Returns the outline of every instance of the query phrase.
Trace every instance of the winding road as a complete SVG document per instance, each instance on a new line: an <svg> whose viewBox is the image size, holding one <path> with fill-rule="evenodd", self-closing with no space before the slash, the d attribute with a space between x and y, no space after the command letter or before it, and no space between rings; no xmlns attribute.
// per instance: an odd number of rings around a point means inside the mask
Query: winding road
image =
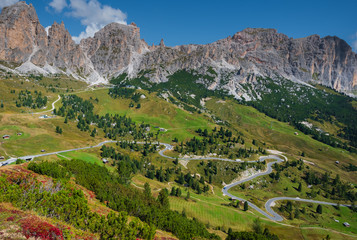
<svg viewBox="0 0 357 240"><path fill-rule="evenodd" d="M234 187L240 184L247 182L256 178L262 176L272 173L272 165L276 163L280 163L284 161L280 156L284 157L286 161L287 160L285 156L278 154L280 155L272 155L264 156L260 157L258 161L262 161L270 159L276 160L267 164L267 168L265 172L260 172L249 177L230 184L225 186L222 190L223 194L228 196L233 199L242 201L246 201L248 202L248 206L254 209L263 215L271 220L276 221L283 221L283 217L281 216L272 209L272 206L274 206L275 201L287 200L305 202L319 204L336 206L339 204L328 202L320 201L309 199L302 199L298 197L294 198L295 197L278 197L270 199L265 203L265 207L266 211L263 210L254 204L244 199L236 196L228 192L230 188ZM351 207L348 205L340 204L340 206Z"/></svg>
<svg viewBox="0 0 357 240"><path fill-rule="evenodd" d="M266 212L254 204L242 198L236 196L228 192L231 188L254 179L258 177L266 175L272 173L272 165L276 163L280 163L285 161L288 159L283 155L275 151L270 151L274 155L262 156L256 161L247 161L250 162L255 162L267 160L276 160L267 163L267 167L266 171L257 173L251 176L225 186L222 190L223 194L229 196L230 198L242 201L247 201L249 206L257 211L269 219L275 221L283 221L283 217L281 216L272 209L272 207L276 201L288 200L304 202L327 205L337 206L339 204L330 202L318 201L310 199L304 199L289 197L278 197L270 199L265 203ZM21 159L23 160L30 161L37 157L41 157L46 156L55 155L68 152L88 149L100 147L105 144L112 143L116 143L119 141L107 140L109 141L104 141L96 145L59 151L48 153L43 153L35 155L31 155L14 158L9 159L0 163L0 167L16 162L17 159ZM216 160L234 162L238 163L243 161L239 161L228 159L223 158L207 157L201 157L199 158L179 158L179 160ZM176 158L165 155L165 151L174 149L172 145L165 143L158 142L157 144L166 147L158 152L160 156L171 159L175 159ZM340 206L350 207L351 205L340 204ZM144 144L147 142L135 142L140 144ZM55 101L53 105L54 108Z"/></svg>
<svg viewBox="0 0 357 240"><path fill-rule="evenodd" d="M61 98L59 94L58 97L58 99L53 102L52 105L52 109L39 112L32 113L35 114L41 114L49 112L52 112L55 108L55 104L59 101L60 101Z"/></svg>

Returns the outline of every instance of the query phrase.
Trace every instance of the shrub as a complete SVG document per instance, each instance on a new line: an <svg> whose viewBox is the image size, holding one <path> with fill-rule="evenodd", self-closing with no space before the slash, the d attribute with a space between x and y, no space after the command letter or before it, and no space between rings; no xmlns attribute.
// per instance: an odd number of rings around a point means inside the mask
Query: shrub
<svg viewBox="0 0 357 240"><path fill-rule="evenodd" d="M22 232L28 240L31 237L42 239L55 240L63 240L63 234L61 230L54 226L46 222L41 221L39 218L35 217L29 217L21 220L21 224Z"/></svg>

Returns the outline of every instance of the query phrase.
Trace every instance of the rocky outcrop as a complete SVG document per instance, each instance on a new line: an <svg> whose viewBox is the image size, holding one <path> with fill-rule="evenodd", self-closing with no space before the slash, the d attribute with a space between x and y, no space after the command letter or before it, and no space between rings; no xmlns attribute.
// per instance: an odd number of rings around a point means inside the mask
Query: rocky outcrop
<svg viewBox="0 0 357 240"><path fill-rule="evenodd" d="M76 45L63 23L59 24L55 22L49 29L47 34L44 28L40 23L34 7L23 2L19 2L11 6L4 8L0 15L0 61L5 61L15 63L20 66L14 69L21 73L30 73L34 72L44 74L49 74L60 73L69 74L77 78L85 80L85 77L91 77L95 73L92 63L85 55L79 45ZM102 79L100 76L98 79Z"/></svg>
<svg viewBox="0 0 357 240"><path fill-rule="evenodd" d="M30 4L29 6L24 2L20 2L10 7L4 7L0 16L0 60L18 63L22 63L28 61L30 61L37 65L44 65L46 57L47 35L45 29L40 23L34 7Z"/></svg>
<svg viewBox="0 0 357 240"><path fill-rule="evenodd" d="M140 29L133 23L129 25L125 25L117 23L111 23L96 33L93 38L83 39L80 44L81 47L93 64L95 68L100 74L107 75L107 74L111 75L126 68L130 71L129 66L133 65L138 59L140 55L148 51L148 47L146 43L140 39Z"/></svg>
<svg viewBox="0 0 357 240"><path fill-rule="evenodd" d="M166 47L166 46L163 39L161 39L159 46L162 47Z"/></svg>
<svg viewBox="0 0 357 240"><path fill-rule="evenodd" d="M143 72L153 82L159 82L168 81L168 76L181 69L193 69L203 75L210 74L215 80L205 87L212 89L225 89L238 98L242 93L242 84L255 82L257 76L265 76L272 77L279 76L287 78L293 81L309 83L311 82L325 85L340 91L348 93L357 88L357 56L346 42L336 37L327 37L321 38L315 35L299 39L293 39L272 29L258 29L248 28L224 39L205 45L186 45L174 47L167 47L162 39L159 45L148 46L144 40L140 38L140 30L134 22L129 25L112 23L103 28L91 38L83 39L79 45L75 44L63 23L59 24L54 23L46 35L45 29L40 24L33 5L20 2L14 5L3 9L0 18L0 60L22 64L17 70L23 72L35 70L45 74L58 72L65 73L90 82L106 81L113 76L126 72L131 77L136 77L138 73ZM215 74L209 73L213 70Z"/></svg>
<svg viewBox="0 0 357 240"><path fill-rule="evenodd" d="M78 69L82 69L82 72L88 72L87 66L88 62L87 59L83 53L82 49L77 45L76 45L68 31L66 30L63 21L61 24L55 23L49 28L48 33L48 48L46 57L47 63L60 69L64 70L68 68L73 69L75 65Z"/></svg>
<svg viewBox="0 0 357 240"><path fill-rule="evenodd" d="M349 92L356 88L357 80L357 56L346 42L336 37L327 37L321 38L315 35L299 39L293 39L272 29L254 29L248 28L232 36L207 45L194 45L180 46L173 48L156 48L141 61L140 69L157 69L149 76L155 82L167 80L165 76L181 69L195 69L204 73L210 66L218 73L216 79L218 83L224 75L230 75L231 85L254 81L256 76L266 76L270 77L281 76L294 81L318 83L331 87L339 91Z"/></svg>
<svg viewBox="0 0 357 240"><path fill-rule="evenodd" d="M352 80L357 73L357 55L353 52L351 47L343 40L336 37L327 37L321 38L317 35L313 35L305 38L297 39L288 38L286 35L278 33L272 29L247 29L234 35L231 39L234 43L230 46L238 45L239 50L232 51L240 54L231 58L227 58L227 63L236 64L235 59L243 58L244 60L252 62L262 75L272 76L276 74L290 79L299 81L320 83L324 85L332 87L340 91L350 91L355 86Z"/></svg>

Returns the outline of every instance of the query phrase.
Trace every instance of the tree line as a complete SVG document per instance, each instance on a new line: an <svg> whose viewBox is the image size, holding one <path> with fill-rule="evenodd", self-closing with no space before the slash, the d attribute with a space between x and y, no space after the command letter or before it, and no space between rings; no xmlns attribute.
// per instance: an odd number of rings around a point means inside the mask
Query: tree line
<svg viewBox="0 0 357 240"><path fill-rule="evenodd" d="M259 153L266 154L266 150L259 146L255 150L251 147L248 149L244 147L239 147L240 144L244 146L245 142L241 135L233 136L232 131L227 129L225 130L222 126L219 130L216 128L212 129L209 134L207 129L202 130L200 128L195 132L199 134L200 138L194 137L190 139L175 146L174 150L182 154L188 154L192 153L196 155L216 154L221 155L227 156L231 159L238 158L246 158L251 156L251 154L255 154ZM253 140L253 145L257 145L257 141ZM175 139L173 140L177 142L179 140Z"/></svg>
<svg viewBox="0 0 357 240"><path fill-rule="evenodd" d="M91 164L81 160L72 160L70 161L64 160L57 163L69 173L69 175L74 176L76 183L94 192L98 199L114 210L126 212L129 215L137 217L142 221L165 231L171 232L181 239L191 239L197 237L201 237L209 239L218 239L219 237L214 234L209 233L203 224L194 219L192 220L175 211L170 210L167 201L167 197L168 193L160 192L159 196L156 200L151 194L133 188L126 184L122 184L121 180L117 175L122 173L118 167L118 174L112 174L107 168L95 164ZM43 173L51 175L51 172L42 171ZM40 163L32 163L41 166Z"/></svg>
<svg viewBox="0 0 357 240"><path fill-rule="evenodd" d="M134 101L129 104L129 107L134 107L134 103L135 103L136 105L137 103L136 108L141 108L141 104L139 102L140 99L142 94L136 92L136 90L132 88L128 88L115 86L114 88L109 89L108 95L109 94L113 99L122 98L130 99Z"/></svg>
<svg viewBox="0 0 357 240"><path fill-rule="evenodd" d="M311 134L315 139L322 142L335 147L340 147L350 151L356 151L357 145L357 110L352 106L353 98L336 92L332 93L318 89L300 85L297 91L296 84L286 79L274 79L258 77L256 81L265 89L270 89L266 92L260 92L261 99L256 101L242 102L255 108L269 116L284 122L289 122L298 129L307 134ZM335 137L322 134L302 126L301 122L310 119L323 123L325 121L335 125L341 123L344 125L339 132L338 136L349 141L350 147L340 143ZM334 91L332 88L328 90Z"/></svg>
<svg viewBox="0 0 357 240"><path fill-rule="evenodd" d="M104 137L115 140L126 136L130 136L134 139L147 139L149 142L154 135L147 133L148 124L140 123L142 124L136 124L130 117L122 116L115 114L114 115L108 114L101 116L93 113L94 107L90 100L85 100L75 95L61 95L62 99L62 106L58 109L54 109L54 114L61 116L65 118L65 123L68 123L68 120L77 121L77 128L83 131L89 132L92 137L95 137L98 133L97 128L104 130Z"/></svg>
<svg viewBox="0 0 357 240"><path fill-rule="evenodd" d="M42 95L42 92L38 92L36 89L34 92L34 97L31 92L32 91L26 90L21 90L18 95L18 98L15 103L17 107L29 107L33 109L42 108L46 106L48 101L47 97Z"/></svg>
<svg viewBox="0 0 357 240"><path fill-rule="evenodd" d="M74 188L66 179L70 177L69 173L64 173L63 170L54 163L43 162L39 164L35 163L30 163L28 167L32 170L39 173L45 173L52 176L57 180L47 180L47 182L41 182L35 178L32 174L11 174L0 177L0 202L9 202L23 210L29 210L34 211L42 216L58 219L74 226L75 228L99 234L101 239L117 238L134 239L140 238L147 239L153 239L155 232L155 227L146 223L141 222L139 219L133 219L128 225L128 216L127 212L123 211L116 213L111 212L106 216L100 215L90 210L87 200L82 191Z"/></svg>

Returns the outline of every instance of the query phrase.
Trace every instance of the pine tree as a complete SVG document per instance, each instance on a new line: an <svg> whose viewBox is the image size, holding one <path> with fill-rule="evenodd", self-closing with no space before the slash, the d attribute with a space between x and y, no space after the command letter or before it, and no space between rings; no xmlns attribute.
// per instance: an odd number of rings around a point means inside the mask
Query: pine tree
<svg viewBox="0 0 357 240"><path fill-rule="evenodd" d="M184 177L183 173L181 173L177 181L179 184L184 184Z"/></svg>
<svg viewBox="0 0 357 240"><path fill-rule="evenodd" d="M182 193L180 188L177 188L176 190L176 194L174 194L178 197L181 197Z"/></svg>
<svg viewBox="0 0 357 240"><path fill-rule="evenodd" d="M58 126L56 126L56 133L61 134L62 134L62 129Z"/></svg>
<svg viewBox="0 0 357 240"><path fill-rule="evenodd" d="M322 214L322 206L319 204L317 207L316 212L320 214Z"/></svg>
<svg viewBox="0 0 357 240"><path fill-rule="evenodd" d="M185 199L187 200L190 199L190 193L191 192L187 191L187 195Z"/></svg>
<svg viewBox="0 0 357 240"><path fill-rule="evenodd" d="M144 194L147 199L151 199L152 197L151 189L149 184L146 182L144 185Z"/></svg>
<svg viewBox="0 0 357 240"><path fill-rule="evenodd" d="M298 190L300 193L302 189L302 185L300 181L297 191Z"/></svg>
<svg viewBox="0 0 357 240"><path fill-rule="evenodd" d="M260 218L256 218L253 222L253 228L254 232L258 234L262 234L263 230L263 229Z"/></svg>
<svg viewBox="0 0 357 240"><path fill-rule="evenodd" d="M170 196L175 196L176 194L176 188L174 187L172 187L171 191Z"/></svg>
<svg viewBox="0 0 357 240"><path fill-rule="evenodd" d="M169 204L168 193L167 189L163 189L159 192L158 201L161 205L162 206L167 209L169 209Z"/></svg>
<svg viewBox="0 0 357 240"><path fill-rule="evenodd" d="M96 128L94 128L93 131L92 131L90 136L93 137L97 136L96 135Z"/></svg>
<svg viewBox="0 0 357 240"><path fill-rule="evenodd" d="M186 217L186 210L185 207L182 211L182 213L181 213L183 217Z"/></svg>
<svg viewBox="0 0 357 240"><path fill-rule="evenodd" d="M278 171L275 175L275 180L277 180L277 182L280 178L280 173Z"/></svg>
<svg viewBox="0 0 357 240"><path fill-rule="evenodd" d="M249 206L247 201L245 201L244 204L244 211L247 211Z"/></svg>

